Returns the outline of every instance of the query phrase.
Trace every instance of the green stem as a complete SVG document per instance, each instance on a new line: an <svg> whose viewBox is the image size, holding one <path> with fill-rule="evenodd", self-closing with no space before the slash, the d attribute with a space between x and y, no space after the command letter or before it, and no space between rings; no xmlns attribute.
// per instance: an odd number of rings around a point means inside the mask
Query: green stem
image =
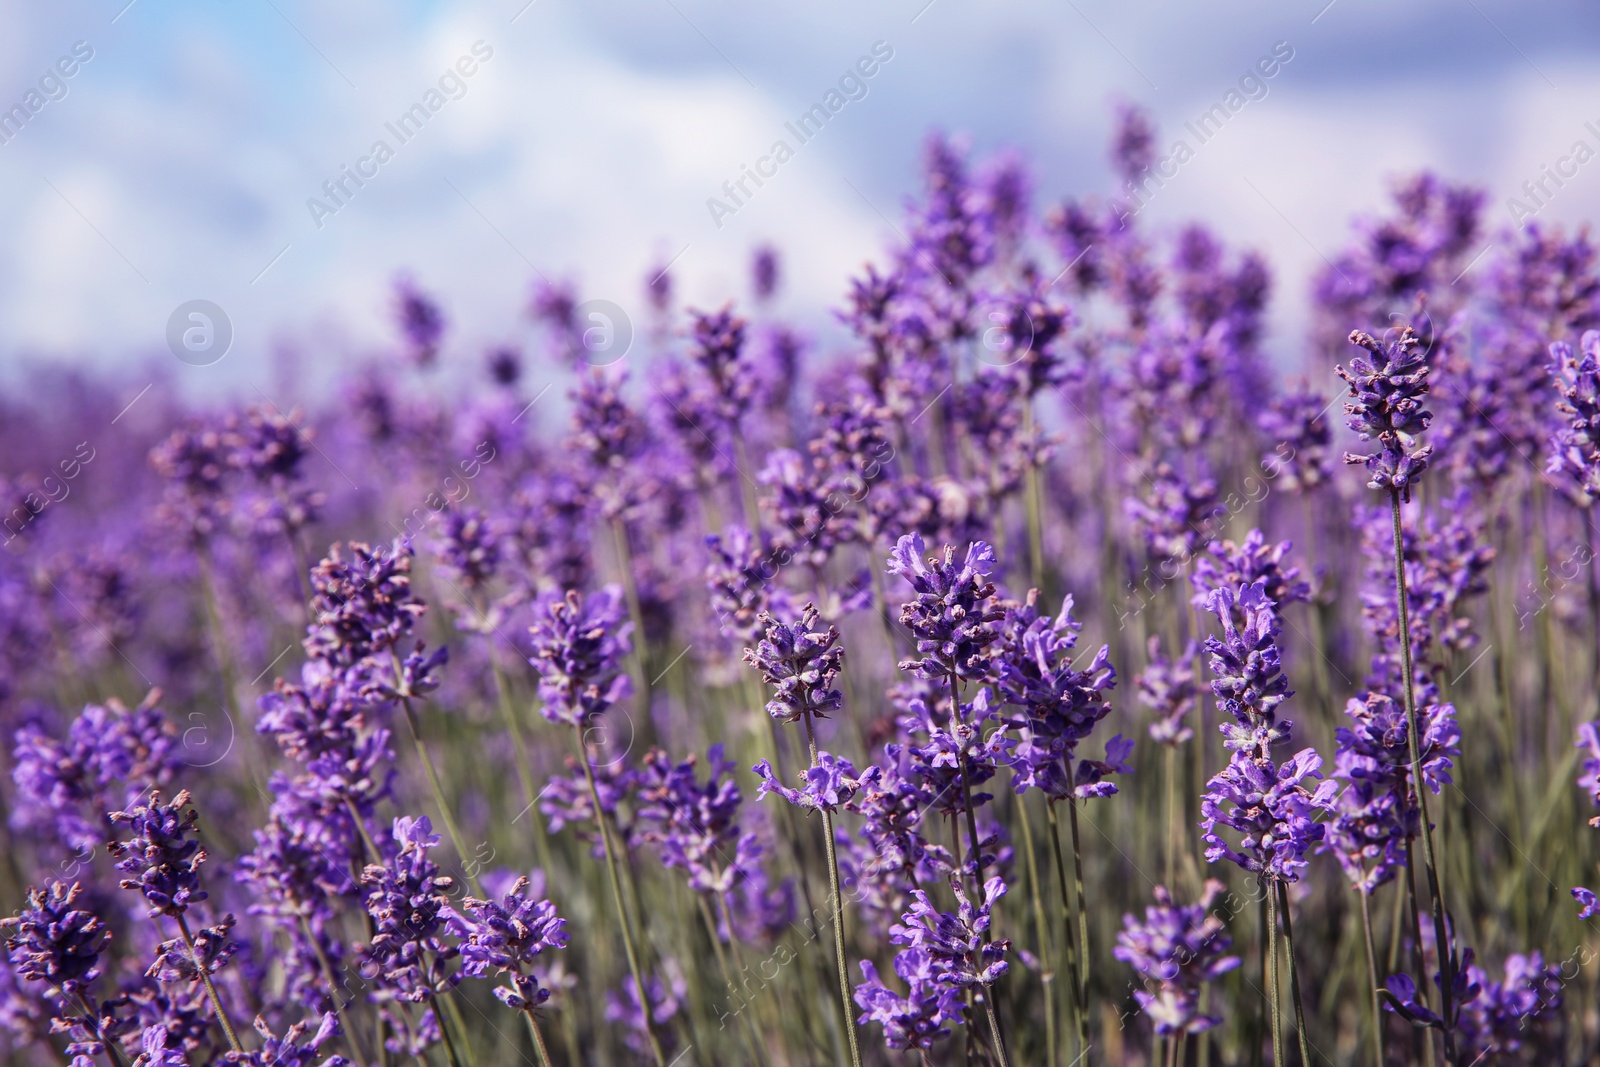
<svg viewBox="0 0 1600 1067"><path fill-rule="evenodd" d="M1431 901L1433 922L1440 973L1441 1014L1447 1022L1452 1019L1453 967L1445 917L1445 911L1434 852L1426 789L1423 782L1422 757L1417 716L1403 547L1400 491L1391 490L1396 591L1399 620L1399 640L1404 678L1408 742L1413 790L1419 807L1424 861ZM1455 1063L1454 1031L1447 1026L1442 1032L1446 1062Z"/></svg>
<svg viewBox="0 0 1600 1067"><path fill-rule="evenodd" d="M1062 916L1068 957L1070 997L1077 1029L1080 1057L1086 1057L1089 1044L1089 1023L1083 988L1076 919L1066 871L1055 798L1050 798L1046 804L1059 890L1062 900Z"/></svg>
<svg viewBox="0 0 1600 1067"><path fill-rule="evenodd" d="M482 896L482 890L476 875L467 867L470 857L450 809L434 764L423 740L417 716L409 696L403 696L401 702L410 733L447 831L463 866L463 871L475 896ZM397 684L400 680L398 662L396 666Z"/></svg>
<svg viewBox="0 0 1600 1067"><path fill-rule="evenodd" d="M1043 907L1035 847L1028 810L1027 797L1025 793L1015 798L1022 836L1035 929L1035 951L1039 961L1045 1011L1047 1050L1047 1067L1058 1067L1058 1036L1057 1007L1049 948L1049 928Z"/></svg>
<svg viewBox="0 0 1600 1067"><path fill-rule="evenodd" d="M1369 989L1369 1006L1371 1014L1371 1033L1373 1045L1373 1067L1384 1067L1383 1021L1378 992L1379 986L1372 926L1369 893L1359 890L1361 913Z"/></svg>
<svg viewBox="0 0 1600 1067"><path fill-rule="evenodd" d="M523 1012L541 1067L552 1067L550 1057L531 1005L524 1006Z"/></svg>
<svg viewBox="0 0 1600 1067"><path fill-rule="evenodd" d="M991 984L984 987L983 999L991 1034L998 1058L999 1067L1009 1067L1005 1042L998 1021L993 1002L994 998L994 988Z"/></svg>
<svg viewBox="0 0 1600 1067"><path fill-rule="evenodd" d="M844 930L844 915L831 811L824 806L821 810L823 819L831 901L834 912L834 941L844 1026L852 1067L861 1067L846 953ZM818 765L818 753L812 716L808 708L804 716L808 745L812 766Z"/></svg>
<svg viewBox="0 0 1600 1067"><path fill-rule="evenodd" d="M1278 947L1277 942L1277 912L1275 896L1270 887L1264 883L1259 883L1266 900L1267 914L1266 942L1267 946L1267 979L1270 1026L1274 1056L1273 1067L1287 1067L1281 1022L1281 1000Z"/></svg>
<svg viewBox="0 0 1600 1067"><path fill-rule="evenodd" d="M1279 879L1277 887L1290 980L1290 988L1299 1048L1301 1055L1302 1067L1313 1067L1305 1021L1302 997L1295 954L1291 911L1286 882Z"/></svg>
<svg viewBox="0 0 1600 1067"><path fill-rule="evenodd" d="M601 805L594 775L582 738L581 727L574 725L580 758L584 771L596 822L600 828L612 895L617 912L628 965L643 1009L642 1014L645 1033L658 1067L667 1067L664 1052L655 1034L652 1022L647 987L644 982L626 908L624 903L616 853L611 836L608 819Z"/></svg>
<svg viewBox="0 0 1600 1067"><path fill-rule="evenodd" d="M198 956L193 938L187 925L186 918L181 911L173 915L190 957L195 966L219 1024L222 1028L233 1051L242 1053L243 1049L235 1031L225 1012L205 964Z"/></svg>

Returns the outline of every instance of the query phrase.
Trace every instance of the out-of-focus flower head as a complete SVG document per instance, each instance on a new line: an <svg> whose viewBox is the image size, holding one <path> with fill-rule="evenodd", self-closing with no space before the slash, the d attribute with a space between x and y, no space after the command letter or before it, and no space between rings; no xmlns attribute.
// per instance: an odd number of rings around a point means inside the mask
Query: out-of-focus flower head
<svg viewBox="0 0 1600 1067"><path fill-rule="evenodd" d="M1133 991L1140 1008L1150 1017L1156 1034L1163 1037L1203 1032L1221 1023L1221 1018L1200 1012L1200 995L1207 984L1241 965L1239 957L1226 954L1232 943L1222 918L1212 912L1216 902L1225 890L1221 882L1208 878L1198 899L1193 905L1177 905L1164 885L1154 889L1156 903L1146 908L1143 922L1126 913L1113 955L1130 966L1142 980L1145 988Z"/></svg>
<svg viewBox="0 0 1600 1067"><path fill-rule="evenodd" d="M571 589L564 596L548 595L541 603L528 630L533 650L530 662L540 673L541 714L553 722L583 726L613 705L627 699L632 693L631 682L620 666L631 650L631 628L620 587L609 586L585 596Z"/></svg>

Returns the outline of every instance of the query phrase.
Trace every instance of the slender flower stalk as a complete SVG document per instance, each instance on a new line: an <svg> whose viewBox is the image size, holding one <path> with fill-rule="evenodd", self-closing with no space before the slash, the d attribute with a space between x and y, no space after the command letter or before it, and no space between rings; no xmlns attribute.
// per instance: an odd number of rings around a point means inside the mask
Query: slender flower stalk
<svg viewBox="0 0 1600 1067"><path fill-rule="evenodd" d="M832 686L842 667L843 652L837 628L818 629L819 615L813 605L806 604L797 623L783 624L766 611L760 617L766 635L754 648L746 648L743 658L757 668L775 693L765 707L774 722L804 722L810 761L805 791L783 788L766 759L753 768L763 780L758 796L774 791L794 805L821 811L828 873L838 982L851 1067L861 1067L859 1044L852 1018L852 995L845 944L844 913L832 812L852 796L860 783L851 764L817 748L814 720L842 708L843 694Z"/></svg>
<svg viewBox="0 0 1600 1067"><path fill-rule="evenodd" d="M631 692L628 676L619 669L631 650L629 635L633 623L623 618L622 597L614 586L583 597L574 590L543 601L528 632L535 651L530 661L540 672L541 713L550 722L571 726L594 817L600 831L611 893L634 988L642 994L647 990L628 911L624 902L618 854L609 816L601 800L586 737L592 724L614 705L627 700ZM647 1006L642 1015L642 1028L658 1067L666 1067L666 1057Z"/></svg>
<svg viewBox="0 0 1600 1067"><path fill-rule="evenodd" d="M1368 455L1346 454L1346 463L1363 463L1372 474L1369 487L1388 491L1391 505L1396 604L1412 790L1420 815L1420 830L1436 945L1448 946L1447 925L1423 777L1423 755L1418 721L1410 613L1405 566L1402 503L1409 499L1411 487L1426 469L1433 446L1418 443L1415 436L1428 426L1433 415L1422 406L1429 390L1427 352L1413 328L1406 326L1395 340L1385 343L1359 331L1351 333L1349 341L1365 349L1372 358L1352 360L1351 369L1335 368L1348 385L1352 400L1344 404L1351 428L1365 440L1375 440L1378 447ZM1448 952L1441 948L1440 1015L1451 1019L1455 983ZM1457 1055L1452 1031L1442 1030L1445 1060L1454 1064Z"/></svg>

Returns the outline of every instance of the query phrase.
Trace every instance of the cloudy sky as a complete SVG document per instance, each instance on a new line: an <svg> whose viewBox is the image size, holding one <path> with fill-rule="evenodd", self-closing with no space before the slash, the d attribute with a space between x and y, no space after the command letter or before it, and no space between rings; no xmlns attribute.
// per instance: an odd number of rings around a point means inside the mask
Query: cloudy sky
<svg viewBox="0 0 1600 1067"><path fill-rule="evenodd" d="M0 111L52 96L0 150L0 374L35 359L111 368L162 358L170 314L188 299L214 300L232 320L236 341L202 385L249 380L281 346L298 347L313 371L362 357L386 341L389 284L403 270L441 297L453 325L448 358L476 366L484 345L524 337L526 292L537 273L578 280L582 294L637 308L645 271L671 259L681 298L704 306L743 293L750 248L770 239L787 255L786 311L805 318L834 305L860 264L894 242L902 199L915 189L919 142L931 128L966 133L978 151L1012 147L1034 164L1042 197L1109 188L1105 148L1114 103L1135 100L1155 112L1165 146L1282 41L1294 56L1150 204L1157 226L1203 216L1233 241L1263 249L1279 272L1275 336L1292 346L1309 273L1342 243L1350 217L1381 208L1388 178L1426 165L1487 187L1495 227L1513 222L1505 201L1582 139L1600 149L1600 29L1600 8L1572 0L1534 6L1503 0L1290 0L1196 4L1099 0L823 0L800 6L712 0L339 0L51 0L5 0L0 12ZM893 52L854 99L719 228L705 202L767 150L873 46ZM1572 222L1600 214L1600 162L1591 162L1538 216ZM386 129L477 48L424 127L403 144ZM338 206L322 187L358 165L373 174ZM48 76L75 49L93 54L59 83ZM381 138L394 157L363 163ZM339 210L313 213L311 197Z"/></svg>

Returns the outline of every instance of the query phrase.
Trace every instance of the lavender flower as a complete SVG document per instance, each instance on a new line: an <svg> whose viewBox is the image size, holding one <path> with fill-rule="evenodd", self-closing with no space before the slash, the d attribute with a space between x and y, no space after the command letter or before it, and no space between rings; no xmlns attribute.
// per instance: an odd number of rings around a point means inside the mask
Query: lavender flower
<svg viewBox="0 0 1600 1067"><path fill-rule="evenodd" d="M1208 636L1205 645L1214 679L1211 685L1220 709L1233 717L1236 722L1220 724L1228 748L1241 752L1269 752L1272 746L1287 740L1291 724L1276 722L1276 708L1291 695L1276 640L1280 627L1274 604L1266 595L1264 580L1240 586L1236 594L1227 586L1211 590L1205 601L1206 607L1221 620L1223 637Z"/></svg>
<svg viewBox="0 0 1600 1067"><path fill-rule="evenodd" d="M551 595L542 602L529 629L533 652L530 662L540 671L541 714L551 722L580 726L632 695L631 681L621 670L622 662L631 650L629 635L632 631L619 587L608 586L585 597L570 589L564 597Z"/></svg>
<svg viewBox="0 0 1600 1067"><path fill-rule="evenodd" d="M427 608L412 592L410 578L412 548L406 540L397 540L388 550L356 541L348 544L349 559L338 544L311 572L314 619L303 644L309 657L348 667L367 657L391 650L410 632Z"/></svg>
<svg viewBox="0 0 1600 1067"><path fill-rule="evenodd" d="M990 668L987 651L999 635L993 624L1004 618L1004 611L988 603L995 595L995 586L986 579L996 565L995 552L982 540L969 545L964 561L958 566L954 561L954 549L947 545L941 558L924 559L924 544L920 535L913 533L901 536L889 558L888 573L899 575L911 585L916 598L902 607L900 619L917 639L917 650L922 658L901 662L901 669L913 670L933 680L986 678Z"/></svg>
<svg viewBox="0 0 1600 1067"><path fill-rule="evenodd" d="M462 973L470 977L483 977L492 970L510 976L511 986L495 988L494 996L515 1010L540 1006L551 996L528 969L544 951L563 949L567 943L566 920L557 916L554 904L529 892L530 878L521 876L498 902L467 897L461 905L466 914L453 913L449 920L450 929L461 939Z"/></svg>
<svg viewBox="0 0 1600 1067"><path fill-rule="evenodd" d="M884 986L872 961L864 959L860 964L865 980L854 988L854 999L863 1012L857 1023L878 1022L884 1029L886 1042L891 1049L930 1049L941 1038L950 1035L949 1023L960 1021L963 1009L959 985L943 981L931 955L924 949L913 947L897 953L894 963L895 972L909 985L909 995L902 997Z"/></svg>
<svg viewBox="0 0 1600 1067"><path fill-rule="evenodd" d="M436 302L418 288L410 279L401 278L395 286L395 316L403 337L413 358L419 366L429 366L435 361L444 330L444 317Z"/></svg>
<svg viewBox="0 0 1600 1067"><path fill-rule="evenodd" d="M1567 484L1584 507L1600 496L1600 331L1587 330L1580 339L1581 356L1575 356L1569 343L1561 342L1552 343L1548 349L1553 362L1550 371L1552 380L1561 397L1557 407L1565 419L1551 436L1546 473L1565 475Z"/></svg>
<svg viewBox="0 0 1600 1067"><path fill-rule="evenodd" d="M1308 389L1286 392L1273 399L1260 415L1259 421L1262 432L1273 444L1272 450L1264 455L1261 462L1262 469L1277 478L1279 486L1290 492L1312 492L1330 479L1328 454L1330 434L1325 414L1329 405L1322 396Z"/></svg>
<svg viewBox="0 0 1600 1067"><path fill-rule="evenodd" d="M335 1054L318 1059L318 1050L341 1031L335 1013L327 1012L320 1016L317 1028L309 1040L302 1040L310 1027L309 1020L294 1024L280 1037L275 1036L264 1020L257 1018L256 1028L261 1038L261 1048L252 1051L227 1053L221 1060L232 1067L350 1067L350 1061Z"/></svg>
<svg viewBox="0 0 1600 1067"><path fill-rule="evenodd" d="M1394 342L1382 342L1361 331L1351 332L1349 341L1369 351L1372 359L1354 358L1348 371L1341 364L1334 369L1347 382L1352 400L1345 403L1349 426L1365 441L1377 440L1377 450L1366 454L1346 453L1346 463L1364 463L1371 474L1370 488L1394 491L1409 501L1411 486L1426 469L1433 446L1418 443L1416 435L1427 428L1433 414L1422 407L1428 392L1427 350L1412 327L1406 326Z"/></svg>
<svg viewBox="0 0 1600 1067"><path fill-rule="evenodd" d="M1199 998L1205 985L1241 965L1238 956L1225 955L1232 943L1223 921L1212 909L1225 887L1218 880L1208 879L1198 900L1192 905L1176 905L1165 886L1154 887L1155 905L1147 907L1143 923L1127 913L1113 955L1133 968L1145 985L1133 994L1141 1009L1150 1016L1157 1036L1202 1033L1222 1022L1217 1016L1200 1013Z"/></svg>
<svg viewBox="0 0 1600 1067"><path fill-rule="evenodd" d="M441 939L450 910L448 897L455 881L442 873L427 853L440 842L426 816L417 818L397 817L393 824L393 841L398 850L384 865L369 864L363 873L364 905L377 930L365 952L364 976L379 983L381 990L398 999L418 1004L431 998L451 981L443 965L458 952Z"/></svg>
<svg viewBox="0 0 1600 1067"><path fill-rule="evenodd" d="M815 762L805 771L805 785L800 791L784 786L766 759L761 760L752 769L762 780L757 791L757 800L769 793L775 793L794 806L832 812L849 802L859 788L861 783L854 766L848 759L836 756L826 751L818 751Z"/></svg>
<svg viewBox="0 0 1600 1067"><path fill-rule="evenodd" d="M117 860L116 869L136 877L121 880L122 888L137 889L146 897L152 915L182 916L190 905L206 899L207 895L200 887L198 868L207 856L196 835L197 812L188 806L190 795L186 790L177 794L170 805L162 805L159 792L152 791L147 804L136 806L130 811L111 812L109 817L114 824L127 824L132 836L128 841L111 841L107 848Z"/></svg>
<svg viewBox="0 0 1600 1067"><path fill-rule="evenodd" d="M11 965L21 979L46 983L48 997L70 999L84 992L101 973L100 958L112 936L103 921L91 911L77 907L84 891L82 884L53 881L45 889L29 888L26 905L17 916L0 920L0 930L5 931Z"/></svg>
<svg viewBox="0 0 1600 1067"><path fill-rule="evenodd" d="M1226 540L1211 543L1208 554L1196 559L1192 581L1197 592L1190 601L1197 606L1206 607L1214 589L1236 589L1259 582L1267 599L1278 609L1292 602L1306 602L1310 597L1310 587L1300 576L1298 568L1284 566L1284 561L1293 545L1288 540L1269 546L1261 529L1251 529L1242 545Z"/></svg>
<svg viewBox="0 0 1600 1067"><path fill-rule="evenodd" d="M1308 747L1279 767L1268 757L1235 750L1227 768L1208 782L1201 806L1207 862L1225 858L1260 877L1290 882L1297 881L1308 851L1325 836L1326 828L1318 819L1318 813L1331 808L1339 786L1333 780L1322 781L1313 792L1302 784L1308 778L1320 778L1321 757ZM1229 827L1242 836L1237 850L1216 832L1219 825Z"/></svg>
<svg viewBox="0 0 1600 1067"><path fill-rule="evenodd" d="M760 671L766 683L774 688L774 696L766 705L769 716L780 722L793 722L814 717L823 718L842 707L843 694L832 687L841 669L844 650L839 645L839 630L831 626L826 630L818 629L819 612L809 602L802 610L800 621L793 624L783 624L767 612L758 617L767 635L755 648L746 648L744 659Z"/></svg>
<svg viewBox="0 0 1600 1067"><path fill-rule="evenodd" d="M1169 746L1180 745L1193 737L1193 731L1186 723L1188 715L1195 707L1197 688L1194 677L1193 662L1200 648L1191 639L1175 661L1168 661L1160 651L1161 639L1153 635L1148 642L1148 665L1134 678L1140 702L1153 711L1156 717L1148 729L1152 739Z"/></svg>
<svg viewBox="0 0 1600 1067"><path fill-rule="evenodd" d="M642 838L655 844L666 867L685 869L692 889L726 895L746 872L757 867L762 852L754 834L741 831L737 818L742 798L730 773L736 764L725 758L723 744L715 744L708 750L709 778L703 786L697 780L694 756L674 765L660 749L647 753L640 774L637 816L643 825Z"/></svg>
<svg viewBox="0 0 1600 1067"><path fill-rule="evenodd" d="M1007 892L1007 885L998 875L984 882L982 900L975 905L967 896L957 881L950 883L959 906L956 913L941 912L932 905L927 894L920 889L912 890L913 904L900 923L890 928L891 942L917 948L927 953L930 965L938 981L960 987L991 986L1009 969L1004 956L1011 944L1008 939L989 940L993 903Z"/></svg>
<svg viewBox="0 0 1600 1067"><path fill-rule="evenodd" d="M645 998L641 998L637 982L630 976L624 979L620 993L606 991L604 1016L607 1021L623 1024L626 1043L636 1052L644 1056L649 1050L647 1044L650 1032L645 1015ZM679 1014L687 993L687 985L671 959L664 961L665 980L653 975L645 979L646 994L649 1002L649 1020L654 1024L655 1034L665 1048L670 1048L671 1031L662 1027Z"/></svg>
<svg viewBox="0 0 1600 1067"><path fill-rule="evenodd" d="M1006 724L1023 731L1010 756L1019 795L1031 787L1042 788L1051 798L1062 799L1072 793L1075 777L1069 765L1079 744L1112 709L1104 694L1115 686L1115 670L1109 663L1109 647L1103 645L1083 671L1072 669L1072 654L1081 625L1072 616L1073 599L1066 597L1056 618L1038 614L1037 591L1031 589L1025 602L1010 608L1005 614L1001 651L995 658L1000 677L998 689L1006 703L1023 711ZM1108 747L1109 761L1087 769L1095 779L1080 796L1103 795L1116 789L1111 783L1099 781L1108 768L1119 767L1132 746L1119 737Z"/></svg>

